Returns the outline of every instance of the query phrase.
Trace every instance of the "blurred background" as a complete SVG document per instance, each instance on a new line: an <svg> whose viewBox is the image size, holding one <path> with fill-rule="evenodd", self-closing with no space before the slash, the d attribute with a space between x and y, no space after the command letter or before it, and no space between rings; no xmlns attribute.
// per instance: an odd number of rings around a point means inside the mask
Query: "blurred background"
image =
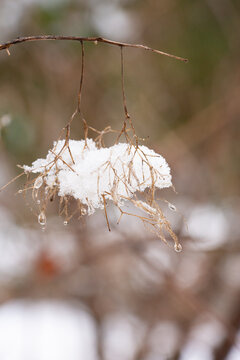
<svg viewBox="0 0 240 360"><path fill-rule="evenodd" d="M240 360L240 264L239 225L240 203L239 192L240 152L239 147L240 81L240 3L236 0L205 0L201 1L179 0L0 0L0 44L19 36L51 34L85 36L102 36L116 40L143 44L190 59L188 64L138 49L125 49L125 78L127 102L138 136L147 139L144 143L164 156L170 165L177 194L166 189L158 194L177 206L179 212L173 212L165 206L163 211L171 221L184 249L178 254L145 230L137 219L125 217L117 226L118 213L112 207L108 209L112 232L108 232L103 212L99 211L83 221L73 219L66 227L58 214L57 200L49 209L47 227L43 233L37 222L38 207L16 193L25 181L20 179L0 193L0 360L6 360L195 360ZM27 43L11 47L11 57L4 50L0 54L0 187L20 173L17 164L29 164L37 158L44 157L75 109L81 63L81 50L78 42L56 42ZM121 94L120 53L118 48L103 44L86 43L86 65L82 103L84 115L90 125L100 130L109 125L119 130L124 117ZM76 119L73 124L71 137L80 140L83 136L81 123Z"/></svg>

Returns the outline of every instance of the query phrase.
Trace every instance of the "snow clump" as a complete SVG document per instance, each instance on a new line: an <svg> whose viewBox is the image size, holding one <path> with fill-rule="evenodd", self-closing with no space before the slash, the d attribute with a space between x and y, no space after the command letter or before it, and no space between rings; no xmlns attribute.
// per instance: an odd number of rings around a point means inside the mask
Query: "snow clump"
<svg viewBox="0 0 240 360"><path fill-rule="evenodd" d="M88 210L87 211L89 215L99 208L103 209L106 199L112 200L118 207L122 206L124 200L131 199L137 191L143 192L147 188L153 189L158 188L160 189L172 186L170 169L166 161L163 157L147 147L140 145L137 147L130 144L122 143L117 144L108 148L98 148L92 139L80 140L82 141L70 140L66 144L65 140L61 140L54 142L53 149L49 151L45 159L39 159L33 162L32 166L22 166L26 173L31 173L38 174L36 187L40 187L44 183L45 187L49 189L56 189L58 196L62 197L69 196L79 200L81 204L86 205Z"/></svg>

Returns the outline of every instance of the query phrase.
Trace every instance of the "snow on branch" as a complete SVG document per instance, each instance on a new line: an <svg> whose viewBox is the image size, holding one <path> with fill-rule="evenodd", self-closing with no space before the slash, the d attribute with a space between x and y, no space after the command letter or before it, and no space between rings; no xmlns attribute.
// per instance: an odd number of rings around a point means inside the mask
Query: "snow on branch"
<svg viewBox="0 0 240 360"><path fill-rule="evenodd" d="M111 147L98 149L92 139L87 139L87 147L84 140L79 141L73 140L69 140L69 146L71 150L72 158L67 148L57 157L64 145L64 139L54 143L53 149L49 151L46 159L38 159L32 165L32 167L24 166L24 171L35 173L41 173L34 188L38 188L40 184L44 181L49 188L57 187L57 192L60 197L71 196L76 199L88 207L87 214L91 214L95 209L104 207L103 196L107 199L112 200L116 205L121 206L123 200L133 197L133 194L137 191L143 192L146 188L150 188L154 185L159 189L172 186L171 180L170 169L164 158L160 155L149 149L145 146L139 146L137 151L135 147L125 143L120 143Z"/></svg>
<svg viewBox="0 0 240 360"><path fill-rule="evenodd" d="M120 210L120 219L125 214L139 217L144 223L150 225L161 239L166 242L163 230L167 231L174 241L176 251L180 251L181 247L166 218L154 199L154 194L156 189L172 187L170 169L166 161L163 157L147 147L142 145L137 147L127 143L119 143L107 148L98 148L93 140L88 138L80 141L69 140L68 146L64 140L54 141L53 148L49 150L45 159L38 159L30 166L24 165L23 169L28 175L37 174L24 190L32 189L33 197L40 206L39 223L44 227L46 223L46 209L48 201L57 195L62 205L60 213L64 215L66 225L74 214L68 214L68 200L73 199L77 200L79 216L93 214L96 209L104 209L109 230L110 226L107 216L107 201L110 200ZM128 213L122 210L125 201L131 201L134 206L144 212L144 217ZM142 193L148 190L146 201L138 200L138 192Z"/></svg>

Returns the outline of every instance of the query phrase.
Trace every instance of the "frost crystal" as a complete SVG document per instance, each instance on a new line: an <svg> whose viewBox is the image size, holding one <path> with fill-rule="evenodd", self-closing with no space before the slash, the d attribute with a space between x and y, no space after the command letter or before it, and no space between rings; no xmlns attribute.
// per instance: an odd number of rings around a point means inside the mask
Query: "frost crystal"
<svg viewBox="0 0 240 360"><path fill-rule="evenodd" d="M122 201L132 198L136 191L142 192L147 188L166 188L172 186L170 169L167 163L163 157L145 146L140 146L136 147L132 145L124 143L120 143L108 148L102 148L98 149L94 141L90 139L80 141L70 140L67 147L64 140L60 140L54 143L53 149L49 151L45 159L39 159L34 162L31 167L25 165L23 169L27 172L43 174L39 179L44 179L45 186L57 189L57 193L60 197L71 196L76 199L80 200L81 204L86 205L88 214L94 213L95 209L104 207L104 201L108 199L113 201L119 208L122 204Z"/></svg>

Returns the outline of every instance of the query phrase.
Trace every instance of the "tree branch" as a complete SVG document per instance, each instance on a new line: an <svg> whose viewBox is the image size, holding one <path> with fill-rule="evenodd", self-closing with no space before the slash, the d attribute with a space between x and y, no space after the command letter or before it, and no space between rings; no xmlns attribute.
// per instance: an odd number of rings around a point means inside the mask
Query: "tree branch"
<svg viewBox="0 0 240 360"><path fill-rule="evenodd" d="M177 56L158 50L139 44L133 44L115 41L107 39L100 37L86 37L66 36L44 35L40 35L42 36L36 36L20 37L2 44L0 44L0 50L4 50L4 49L9 52L9 48L13 45L19 44L25 42L34 41L57 40L67 40L85 42L83 41L90 42L100 42L122 47L126 47L137 48L145 50L154 52L155 53L163 55L179 60L186 62L189 60L178 56Z"/></svg>

